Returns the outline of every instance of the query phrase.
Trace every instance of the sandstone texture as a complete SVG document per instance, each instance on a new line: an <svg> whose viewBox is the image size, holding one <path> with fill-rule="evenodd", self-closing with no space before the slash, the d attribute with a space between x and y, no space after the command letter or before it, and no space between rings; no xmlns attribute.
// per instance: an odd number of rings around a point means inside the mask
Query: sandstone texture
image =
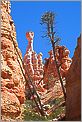
<svg viewBox="0 0 82 122"><path fill-rule="evenodd" d="M48 56L50 57L45 59L44 72L44 82L46 85L47 89L51 88L52 86L53 88L56 83L56 87L58 83L58 86L61 86L59 79L59 78L55 62L53 54L53 51L51 50L48 52L50 56ZM70 57L69 58L69 53L70 53L68 49L64 46L56 46L55 52L57 64L59 68L62 79L63 80L64 79L67 72L70 66L72 61ZM60 90L60 87L59 88Z"/></svg>
<svg viewBox="0 0 82 122"><path fill-rule="evenodd" d="M66 76L66 82L67 80L66 85L66 97L67 95L66 102L66 120L73 121L80 121L81 119L81 36L80 36L77 41L77 47L75 49L74 55L72 59L72 63L70 67Z"/></svg>
<svg viewBox="0 0 82 122"><path fill-rule="evenodd" d="M43 79L42 81L44 71L43 70L42 55L42 53L38 54L33 50L33 41L34 33L32 32L27 32L26 35L26 37L28 41L28 45L26 50L26 54L25 54L24 58L23 62L24 61L25 68L27 71L26 75L28 80L29 80L28 75L27 77L27 72L30 77L34 86L36 89L38 94L40 95L46 92L46 89L43 88L44 83L43 85ZM26 91L28 91L28 88L26 83ZM30 87L32 88L32 84ZM40 79L41 81L39 84Z"/></svg>
<svg viewBox="0 0 82 122"><path fill-rule="evenodd" d="M23 75L23 71L25 74L25 76L28 82L30 77L32 84L29 84L32 91L33 86L34 86L37 92L40 97L42 103L48 103L48 101L54 98L60 97L63 96L62 88L61 85L57 71L57 69L54 58L53 51L51 50L47 53L49 53L49 58L45 58L45 62L43 65L42 58L42 53L37 54L33 49L33 43L34 33L32 32L28 32L26 33L26 37L28 41L28 45L26 51L26 53L23 60L24 66L24 68L22 64L22 55L17 43L16 39L16 35L15 26L11 16L10 15L10 2L8 1L2 1L1 4L1 117L2 121L12 119L14 120L18 118L19 119L21 118L22 110L25 99L25 91L28 99L30 96L30 99L35 98L29 95L29 90L27 82L25 84L25 79ZM63 84L66 88L66 97L67 95L66 102L66 120L80 120L81 116L81 88L81 37L79 37L78 40L77 46L72 60L69 56L70 51L64 46L56 46L55 49L55 53L57 64L58 67L63 81Z"/></svg>
<svg viewBox="0 0 82 122"><path fill-rule="evenodd" d="M55 97L54 95L55 98L59 96L62 96L63 94L61 85L57 71L57 70L54 59L53 52L51 49L49 52L48 52L50 56L48 56L50 57L45 59L45 63L43 65L42 60L42 53L38 54L33 50L33 43L34 33L32 32L27 32L26 35L26 37L28 41L28 45L26 51L26 53L24 57L24 64L26 69L28 73L28 74L32 80L33 84L34 85L36 89L38 94L42 96L43 94L47 94L47 92L52 90L52 88L55 89L55 95L54 93ZM69 56L69 52L70 53L68 49L64 46L56 46L56 60L60 70L61 75L63 80L63 84L65 85L65 76L70 66L72 61ZM26 83L26 91L28 91L28 88ZM31 86L30 86L31 88L33 87ZM27 73L26 74L27 76Z"/></svg>
<svg viewBox="0 0 82 122"><path fill-rule="evenodd" d="M14 23L11 16L10 15L10 2L8 1L1 1L1 114L2 120L13 119L15 119L21 115L22 103L23 105L25 98L24 91L25 87L24 89L25 80L22 74L22 72L20 66L21 64L22 70L23 68L22 63L20 59L17 54L17 52L18 51L19 54L22 59L22 56L16 40L16 33ZM16 52L16 48L17 50ZM20 65L19 64L20 61Z"/></svg>

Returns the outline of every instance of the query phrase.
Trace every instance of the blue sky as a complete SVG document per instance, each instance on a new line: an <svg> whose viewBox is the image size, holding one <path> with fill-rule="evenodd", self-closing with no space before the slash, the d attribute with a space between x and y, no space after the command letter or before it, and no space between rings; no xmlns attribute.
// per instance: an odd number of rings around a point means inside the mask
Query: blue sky
<svg viewBox="0 0 82 122"><path fill-rule="evenodd" d="M33 43L34 49L37 53L42 52L43 54L43 59L48 57L48 51L52 49L51 45L48 38L42 38L46 31L46 27L45 27L40 24L41 20L41 16L47 11L54 11L52 12L56 13L56 29L57 35L61 38L61 42L60 45L65 45L70 51L70 57L73 57L75 46L76 48L77 43L77 39L79 36L81 32L81 3L79 2L57 2L55 1L51 2L47 1L47 2L42 1L37 2L21 1L11 1L11 15L14 21L15 27L16 27L17 41L20 49L21 49L22 54L23 58L26 51L26 48L28 44L28 42L25 35L27 31L32 31L35 33L34 40L34 45Z"/></svg>

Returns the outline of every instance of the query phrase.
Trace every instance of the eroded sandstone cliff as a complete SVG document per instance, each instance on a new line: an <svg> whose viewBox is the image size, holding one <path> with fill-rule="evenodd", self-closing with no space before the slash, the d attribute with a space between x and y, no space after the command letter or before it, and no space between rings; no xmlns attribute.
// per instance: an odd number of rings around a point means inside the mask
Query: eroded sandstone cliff
<svg viewBox="0 0 82 122"><path fill-rule="evenodd" d="M17 54L17 50L21 58L22 56L16 40L16 33L14 23L11 16L10 15L10 2L8 1L1 1L1 114L2 120L6 120L12 118L10 119L15 119L21 115L22 109L22 105L24 102L25 97L24 92L24 85L25 80L22 74L22 72L20 66L21 64L22 69L23 69L21 60L20 59ZM19 64L20 61L20 65Z"/></svg>
<svg viewBox="0 0 82 122"><path fill-rule="evenodd" d="M26 90L28 90L27 85L25 81L24 77L21 70L21 68L24 72L20 56L22 60L22 56L16 40L16 33L14 23L11 16L10 15L10 2L6 1L2 1L1 4L1 108L2 120L13 119L20 118L22 110L22 105L24 102L25 96L24 92L26 84ZM24 63L28 71L28 73L32 80L36 88L38 94L42 96L44 93L44 100L41 102L45 102L50 99L48 98L58 97L62 95L62 90L60 82L58 77L57 70L55 64L52 49L49 53L50 57L45 59L47 60L46 61L44 65L42 62L42 54L37 54L33 49L33 39L34 33L32 32L28 32L27 31L26 36L28 40L28 44L26 53L24 57ZM78 38L78 43L74 53L73 62L72 61L69 57L69 51L66 47L62 46L58 46L56 51L56 57L62 78L66 77L66 92L67 96L66 103L66 119L69 120L80 120L80 116L81 112L80 107L81 109L81 98L80 100L81 92L81 55L80 57L81 51L81 37ZM19 53L20 57L18 56L17 52ZM47 95L47 99L45 95L45 93ZM28 80L28 76L26 76ZM50 93L49 95L46 93ZM50 90L52 90L51 91L47 91ZM71 68L70 66L71 63Z"/></svg>
<svg viewBox="0 0 82 122"><path fill-rule="evenodd" d="M33 41L34 33L32 32L27 32L26 35L26 37L28 41L28 45L26 51L26 53L24 57L24 62L26 69L27 70L29 75L32 80L33 83L36 88L37 93L42 97L45 93L46 95L44 96L46 96L48 92L52 91L52 88L54 92L52 93L51 97L53 96L54 98L58 97L63 96L63 93L61 85L58 74L54 58L53 53L53 51L51 50L48 52L50 56L48 56L50 57L45 59L45 63L43 65L42 58L42 54L37 54L33 49ZM65 76L70 66L72 61L70 57L69 56L70 51L64 46L56 46L56 60L59 67L59 68L63 82L63 83L65 87ZM29 90L27 84L26 85L26 89L27 95L26 95L28 98L28 92ZM31 88L33 87L31 86L30 86ZM44 102L46 101L45 99ZM27 73L26 74L27 76Z"/></svg>
<svg viewBox="0 0 82 122"><path fill-rule="evenodd" d="M68 71L68 72L66 76L66 82L67 80L66 85L66 97L67 95L66 102L66 120L80 121L81 119L81 36L80 36L77 41L77 47L75 49L74 55L72 61L72 63L69 70Z"/></svg>

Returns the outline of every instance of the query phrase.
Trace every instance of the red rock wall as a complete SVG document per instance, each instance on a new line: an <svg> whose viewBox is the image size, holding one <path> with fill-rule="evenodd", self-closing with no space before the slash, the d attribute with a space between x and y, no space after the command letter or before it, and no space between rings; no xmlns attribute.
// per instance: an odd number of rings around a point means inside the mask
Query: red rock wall
<svg viewBox="0 0 82 122"><path fill-rule="evenodd" d="M73 58L72 63L69 70L68 71L67 75L66 76L66 97L67 95L66 102L66 120L68 120L72 121L70 120L77 121L75 120L80 121L81 119L81 35L78 39L77 46L75 49L74 55Z"/></svg>
<svg viewBox="0 0 82 122"><path fill-rule="evenodd" d="M59 78L55 62L54 60L53 51L52 50L48 52L50 56L48 57L50 58L45 59L46 61L44 67L44 75L45 73L44 78L44 82L47 86L47 88L50 88L54 86L57 81L58 83ZM56 52L55 50L56 56L56 60L59 67L60 72L62 79L64 78L70 66L72 61L70 57L69 56L70 51L65 47L63 46L56 46Z"/></svg>
<svg viewBox="0 0 82 122"><path fill-rule="evenodd" d="M24 90L24 83L25 81L20 68L19 61L20 63L22 68L22 64L20 59L17 54L16 49L18 50L19 54L21 57L22 59L22 56L16 40L16 33L14 23L11 16L10 15L10 2L6 1L2 1L1 4L1 108L2 120L5 120L10 118L14 119L19 116L21 115L22 104L24 103L24 97L25 99ZM12 39L13 37L13 41Z"/></svg>

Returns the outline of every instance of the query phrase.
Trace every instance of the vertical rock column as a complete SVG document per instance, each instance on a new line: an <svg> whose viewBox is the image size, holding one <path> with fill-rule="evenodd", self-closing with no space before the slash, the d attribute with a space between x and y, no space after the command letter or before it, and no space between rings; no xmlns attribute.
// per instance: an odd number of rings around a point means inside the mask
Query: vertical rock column
<svg viewBox="0 0 82 122"><path fill-rule="evenodd" d="M22 72L19 63L20 62L23 71L22 63L20 59L17 54L17 52L18 50L20 56L22 59L22 56L16 40L16 33L14 23L11 16L10 15L10 2L8 1L1 1L1 114L2 120L16 119L16 117L20 117L22 110L22 105L24 102L25 97L24 92L24 88L25 80L22 74ZM17 51L15 50L17 49Z"/></svg>
<svg viewBox="0 0 82 122"><path fill-rule="evenodd" d="M46 85L47 90L48 89L54 87L56 79L57 80L58 80L58 76L56 66L54 61L53 52L51 49L48 53L49 53L50 57L47 59L45 64L44 65L44 73L45 73L44 77L44 81Z"/></svg>
<svg viewBox="0 0 82 122"><path fill-rule="evenodd" d="M27 51L25 56L24 57L24 61L26 69L27 70L28 68L28 71L27 71L31 78L32 78L32 77L34 73L33 67L32 64L32 52L28 51Z"/></svg>
<svg viewBox="0 0 82 122"><path fill-rule="evenodd" d="M39 83L41 84L38 84L39 82L43 77L43 65L42 60L42 56L41 52L38 56L37 54L33 49L33 41L34 33L32 32L27 32L26 35L26 37L28 41L28 45L26 51L26 53L24 57L24 63L26 67L26 69L29 75L32 80L33 84L35 85L36 89L39 94L43 93L45 90L43 87L44 83L43 85L43 80ZM27 87L26 85L26 89L29 89Z"/></svg>
<svg viewBox="0 0 82 122"><path fill-rule="evenodd" d="M38 61L36 52L32 52L32 64L34 72L33 79L33 83L34 81L35 86L37 86L37 82L38 78L37 80L38 72Z"/></svg>
<svg viewBox="0 0 82 122"><path fill-rule="evenodd" d="M37 57L38 59L38 68L39 70L43 70L43 66L42 59L42 53L40 51L40 55L39 53Z"/></svg>
<svg viewBox="0 0 82 122"><path fill-rule="evenodd" d="M42 60L42 53L41 52L37 55L38 61L38 71L39 75L38 76L39 78L38 83L39 83L38 87L38 91L40 95L44 94L48 91L44 88L44 86L45 85L43 79L44 75L44 71L43 66L44 66ZM40 80L40 84L39 82Z"/></svg>
<svg viewBox="0 0 82 122"><path fill-rule="evenodd" d="M72 63L66 75L66 120L69 121L81 121L81 36L80 36L77 41L77 47L75 49L74 55L72 59Z"/></svg>
<svg viewBox="0 0 82 122"><path fill-rule="evenodd" d="M36 52L32 52L32 62L34 73L34 75L37 75L38 71L37 73L38 67L38 61Z"/></svg>
<svg viewBox="0 0 82 122"><path fill-rule="evenodd" d="M23 62L24 60L25 70L27 70L26 76L28 72L28 74L32 80L34 73L34 71L32 61L32 53L34 52L33 49L33 41L34 33L32 32L27 32L26 35L26 37L28 41L28 45L26 51L26 53L23 60ZM27 77L28 79L28 76Z"/></svg>

